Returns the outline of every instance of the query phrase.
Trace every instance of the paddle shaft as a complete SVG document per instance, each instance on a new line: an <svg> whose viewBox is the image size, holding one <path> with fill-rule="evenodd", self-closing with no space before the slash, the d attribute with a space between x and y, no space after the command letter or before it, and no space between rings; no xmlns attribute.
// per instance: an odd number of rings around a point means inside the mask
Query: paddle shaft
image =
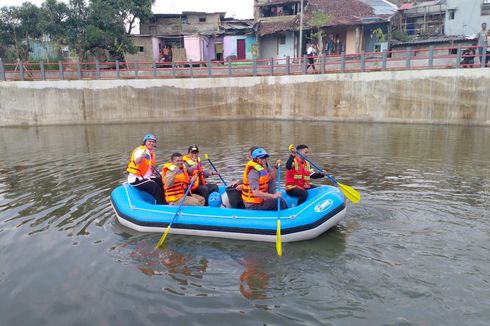
<svg viewBox="0 0 490 326"><path fill-rule="evenodd" d="M211 166L214 170L216 172L217 172L219 177L225 186L226 187L227 187L227 183L225 181L221 176L211 160L208 157L207 159Z"/></svg>
<svg viewBox="0 0 490 326"><path fill-rule="evenodd" d="M276 251L278 255L278 256L282 256L282 243L281 234L280 217L281 201L281 197L277 197L277 219L276 240ZM277 166L277 191L281 192L280 187L280 162Z"/></svg>
<svg viewBox="0 0 490 326"><path fill-rule="evenodd" d="M157 243L156 248L160 248L163 244L166 237L169 232L171 227L179 213L187 196L189 193L190 189L191 189L195 179L193 178L190 183L185 193L183 198L181 200L173 217L166 230L162 236L159 242Z"/></svg>
<svg viewBox="0 0 490 326"><path fill-rule="evenodd" d="M353 188L349 186L339 183L332 175L328 174L327 173L325 177L326 177L337 186L338 186L345 196L354 203L358 203L361 198L361 197L360 193ZM322 171L317 165L305 156L298 152L296 153L302 158L308 162L313 166L319 171Z"/></svg>
<svg viewBox="0 0 490 326"><path fill-rule="evenodd" d="M316 169L320 172L324 171L323 170L311 160L299 152L297 150L296 154L300 156L303 159L308 162ZM326 177L335 184L338 184L338 182L332 175L328 174L327 173Z"/></svg>

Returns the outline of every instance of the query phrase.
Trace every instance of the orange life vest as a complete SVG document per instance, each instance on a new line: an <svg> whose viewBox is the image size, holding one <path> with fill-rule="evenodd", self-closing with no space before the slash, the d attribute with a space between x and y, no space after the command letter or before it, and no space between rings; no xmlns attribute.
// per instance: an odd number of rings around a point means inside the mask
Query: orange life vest
<svg viewBox="0 0 490 326"><path fill-rule="evenodd" d="M190 167L195 167L193 166L197 164L197 168L194 170L194 174L197 174L198 176L191 189L192 190L196 189L199 185L206 185L206 181L205 179L201 161L201 160L198 156L197 162L192 159L189 155L185 155L184 154L183 159L189 166Z"/></svg>
<svg viewBox="0 0 490 326"><path fill-rule="evenodd" d="M143 156L138 164L135 161L135 152L139 149L143 149L148 151L147 147L145 146L139 146L133 150L130 161L127 168L127 172L131 173L139 177L144 177L148 170L150 166L155 167L156 165L155 157L155 153L154 152L150 152L150 159L146 156L147 155Z"/></svg>
<svg viewBox="0 0 490 326"><path fill-rule="evenodd" d="M294 159L292 169L286 171L286 190L290 190L297 187L303 189L307 189L311 188L310 179L310 172L311 168L309 163L302 160L296 156Z"/></svg>
<svg viewBox="0 0 490 326"><path fill-rule="evenodd" d="M185 194L190 182L189 176L185 168L181 169L175 165L171 163L165 163L162 169L162 182L164 183L165 197L166 201L169 203L175 202L182 198ZM179 169L175 176L174 180L173 185L169 187L165 185L164 178L166 174L170 171L174 171L175 169Z"/></svg>
<svg viewBox="0 0 490 326"><path fill-rule="evenodd" d="M247 203L256 204L262 203L265 199L254 196L251 190L250 185L248 179L248 174L251 169L255 169L259 174L259 189L257 190L264 192L268 192L269 188L268 184L270 179L267 169L265 169L258 163L252 160L247 163L244 172L243 179L242 200Z"/></svg>

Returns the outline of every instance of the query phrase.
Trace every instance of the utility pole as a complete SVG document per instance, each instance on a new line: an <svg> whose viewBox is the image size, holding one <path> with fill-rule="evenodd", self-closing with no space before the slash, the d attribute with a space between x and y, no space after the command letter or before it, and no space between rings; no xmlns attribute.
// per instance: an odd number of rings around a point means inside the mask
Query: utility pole
<svg viewBox="0 0 490 326"><path fill-rule="evenodd" d="M302 56L302 43L303 25L303 0L301 0L300 5L300 21L299 38L298 54L298 58Z"/></svg>

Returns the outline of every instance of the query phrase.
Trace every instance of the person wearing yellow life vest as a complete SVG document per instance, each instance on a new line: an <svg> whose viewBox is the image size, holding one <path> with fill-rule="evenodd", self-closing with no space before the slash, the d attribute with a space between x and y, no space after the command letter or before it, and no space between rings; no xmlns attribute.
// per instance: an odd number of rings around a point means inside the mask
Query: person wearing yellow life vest
<svg viewBox="0 0 490 326"><path fill-rule="evenodd" d="M165 164L162 169L162 177L164 186L165 200L171 205L179 205L186 192L187 189L191 183L195 183L198 177L195 173L191 178L189 175L184 164L183 155L176 152L171 155L170 162ZM205 202L204 198L202 196L192 193L192 187L182 204L185 206L203 206Z"/></svg>
<svg viewBox="0 0 490 326"><path fill-rule="evenodd" d="M165 204L161 178L157 177L155 170L156 162L155 157L156 137L152 134L148 134L144 136L142 145L133 150L130 161L127 167L128 176L127 181L129 184L139 189L152 195L158 205Z"/></svg>
<svg viewBox="0 0 490 326"><path fill-rule="evenodd" d="M243 178L242 198L246 209L263 210L277 210L278 198L280 198L280 209L284 209L288 207L284 200L280 191L276 191L276 185L275 180L271 177L268 167L267 158L269 157L268 153L262 148L257 148L252 153L252 159L247 164L245 168Z"/></svg>
<svg viewBox="0 0 490 326"><path fill-rule="evenodd" d="M311 168L309 163L304 160L298 155L296 155L297 151L306 157L308 155L309 149L307 145L302 144L295 147L294 149L294 145L290 145L289 148L291 154L286 163L286 191L289 196L298 198L297 206L306 201L308 194L307 190L316 187L310 183L310 179L315 179L322 178L326 175L326 171L320 172L316 172Z"/></svg>
<svg viewBox="0 0 490 326"><path fill-rule="evenodd" d="M210 176L215 175L219 175L219 173L203 169L203 168L199 154L199 148L195 145L191 145L188 149L188 153L183 157L185 165L189 174L196 173L198 178L192 188L193 194L197 194L205 198L205 205L208 206L208 198L210 193L219 191L218 186L215 184L209 183L205 180Z"/></svg>

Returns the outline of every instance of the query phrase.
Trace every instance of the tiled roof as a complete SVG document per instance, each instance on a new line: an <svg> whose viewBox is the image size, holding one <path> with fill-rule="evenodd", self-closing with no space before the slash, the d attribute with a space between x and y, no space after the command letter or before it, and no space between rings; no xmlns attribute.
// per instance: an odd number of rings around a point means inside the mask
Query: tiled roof
<svg viewBox="0 0 490 326"><path fill-rule="evenodd" d="M327 26L350 25L360 24L364 18L368 18L377 17L382 19L386 19L391 15L386 15L384 11L382 15L376 14L375 9L379 12L381 4L381 1L369 0L308 0L304 10L304 28L310 28L309 21L313 16L315 11L321 11L335 18ZM271 34L279 31L296 30L299 28L299 15L294 16L284 16L261 18L257 26L257 31L260 36ZM286 3L295 3L299 1L290 1L266 0L265 5L281 4ZM378 5L378 7L369 5L364 2ZM390 5L388 3L384 9L388 10ZM393 15L397 9L393 9Z"/></svg>
<svg viewBox="0 0 490 326"><path fill-rule="evenodd" d="M284 16L270 17L263 21L260 21L257 26L257 33L261 36L272 34L276 32L283 31L289 31L296 30L299 25L299 16L297 15L295 16Z"/></svg>

